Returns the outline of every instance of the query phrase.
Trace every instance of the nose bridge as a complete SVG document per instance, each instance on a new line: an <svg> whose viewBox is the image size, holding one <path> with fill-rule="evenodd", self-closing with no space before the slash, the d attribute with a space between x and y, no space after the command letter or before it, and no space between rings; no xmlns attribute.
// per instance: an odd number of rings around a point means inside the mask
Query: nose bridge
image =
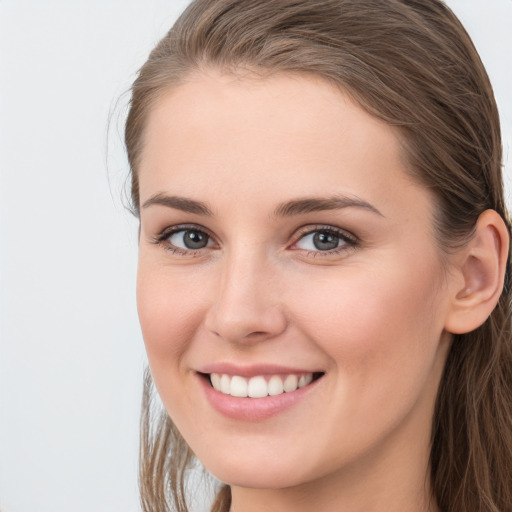
<svg viewBox="0 0 512 512"><path fill-rule="evenodd" d="M276 336L286 328L286 321L276 286L274 266L261 246L247 243L241 244L227 253L220 264L218 286L210 307L206 321L208 329L227 341L234 342L244 342L267 339Z"/></svg>

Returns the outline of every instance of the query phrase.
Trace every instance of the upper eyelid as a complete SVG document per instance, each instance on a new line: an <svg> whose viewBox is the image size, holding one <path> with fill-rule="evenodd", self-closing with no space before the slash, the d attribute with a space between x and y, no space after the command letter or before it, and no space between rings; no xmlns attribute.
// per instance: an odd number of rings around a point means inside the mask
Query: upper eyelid
<svg viewBox="0 0 512 512"><path fill-rule="evenodd" d="M320 231L329 231L353 243L359 243L359 238L351 232L342 228L328 224L309 224L294 230L287 245L289 247L296 243L301 239L310 234ZM179 232L189 230L202 232L208 236L214 243L219 244L217 237L208 229L203 226L195 224L177 224L179 225L168 226L160 231L154 238L155 243L163 242L172 235Z"/></svg>
<svg viewBox="0 0 512 512"><path fill-rule="evenodd" d="M327 225L311 225L303 226L294 232L298 234L294 238L294 242L305 236L318 231L329 231L342 237L346 238L355 242L359 240L359 238L351 232L345 229L330 225L326 224Z"/></svg>
<svg viewBox="0 0 512 512"><path fill-rule="evenodd" d="M150 237L150 243L161 247L167 251L183 256L198 256L202 254L204 250L213 248L207 246L196 249L183 248L170 243L169 238L177 233L189 231L195 231L203 233L215 244L217 244L216 238L206 228L188 224L180 224L176 225L168 226L161 230L154 236Z"/></svg>
<svg viewBox="0 0 512 512"><path fill-rule="evenodd" d="M190 224L178 224L180 225L169 226L160 231L157 235L157 238L163 239L168 237L173 234L183 231L196 231L201 232L209 236L210 238L215 239L215 237L208 229L201 226Z"/></svg>
<svg viewBox="0 0 512 512"><path fill-rule="evenodd" d="M357 238L354 234L347 230L339 227L328 224L309 224L300 227L294 230L291 237L296 233L303 235L313 232L322 230L338 232L342 234L346 234L352 237ZM159 231L158 235L167 235L168 233L172 233L189 230L195 230L203 232L213 237L214 236L209 229L203 226L195 224L187 224L179 224L166 227Z"/></svg>
<svg viewBox="0 0 512 512"><path fill-rule="evenodd" d="M210 231L204 227L191 224L180 224L176 225L168 226L148 238L150 244L163 247L167 250L173 249L173 252L181 253L182 255L189 254L197 254L206 249L210 249L213 247L206 247L198 249L185 249L176 246L169 241L169 238L173 235L180 232L189 230L194 231L198 231L204 233L214 244L218 244L216 237L212 235Z"/></svg>

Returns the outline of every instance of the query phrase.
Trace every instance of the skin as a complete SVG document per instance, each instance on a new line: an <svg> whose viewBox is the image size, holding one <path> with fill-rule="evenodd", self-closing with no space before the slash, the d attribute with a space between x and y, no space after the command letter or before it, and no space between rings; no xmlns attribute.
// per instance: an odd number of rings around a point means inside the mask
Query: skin
<svg viewBox="0 0 512 512"><path fill-rule="evenodd" d="M415 511L438 510L430 500L428 473L429 441L435 398L451 338L446 328L457 291L463 287L459 273L446 271L452 257L440 252L433 230L434 202L428 191L411 178L402 157L398 132L371 116L330 85L312 77L281 75L265 78L225 76L213 71L194 75L162 97L149 115L140 169L141 230L137 296L140 320L153 378L167 411L199 459L217 478L232 485L233 511ZM197 371L211 363L229 363L244 367L269 363L325 373L294 406L259 422L224 417L208 403ZM371 204L276 216L278 205L302 198L332 198L336 195ZM160 234L170 227L183 225L210 235L206 248L187 252L171 250L182 241L181 234L165 237ZM310 231L328 227L347 231L356 244L340 240L336 252L325 253L312 245ZM183 211L184 203L154 201L154 197L179 196L204 203L211 213Z"/></svg>

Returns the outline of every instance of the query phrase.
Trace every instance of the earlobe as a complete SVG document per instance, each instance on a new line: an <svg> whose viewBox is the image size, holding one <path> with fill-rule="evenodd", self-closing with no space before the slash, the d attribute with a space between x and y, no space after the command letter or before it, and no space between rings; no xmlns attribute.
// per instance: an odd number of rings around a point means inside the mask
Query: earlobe
<svg viewBox="0 0 512 512"><path fill-rule="evenodd" d="M487 210L480 215L477 222L474 235L460 252L461 257L456 271L463 278L458 281L445 326L446 330L454 334L462 334L472 331L484 323L495 307L502 292L509 249L509 234L505 223L499 214L493 210Z"/></svg>

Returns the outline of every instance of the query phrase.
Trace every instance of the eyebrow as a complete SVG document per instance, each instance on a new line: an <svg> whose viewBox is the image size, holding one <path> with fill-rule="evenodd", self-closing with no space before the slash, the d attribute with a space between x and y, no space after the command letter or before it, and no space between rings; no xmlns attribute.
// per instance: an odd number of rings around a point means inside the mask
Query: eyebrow
<svg viewBox="0 0 512 512"><path fill-rule="evenodd" d="M194 214L206 216L213 216L212 212L205 203L184 197L174 196L170 196L160 193L153 196L142 204L143 209L153 205L160 205Z"/></svg>
<svg viewBox="0 0 512 512"><path fill-rule="evenodd" d="M385 216L375 207L366 201L356 196L343 196L338 195L324 198L320 197L309 197L291 200L281 204L273 211L273 216L278 217L286 217L305 214L322 211L335 210L347 208L362 208L383 217ZM143 209L153 205L160 205L190 213L205 216L213 216L211 209L203 202L179 196L170 196L163 193L157 193L142 204Z"/></svg>
<svg viewBox="0 0 512 512"><path fill-rule="evenodd" d="M375 207L366 201L356 196L349 196L337 195L325 198L319 197L303 198L289 201L282 204L277 207L274 212L274 216L283 217L306 214L316 212L330 210L335 210L347 208L362 208L383 217L385 216Z"/></svg>

